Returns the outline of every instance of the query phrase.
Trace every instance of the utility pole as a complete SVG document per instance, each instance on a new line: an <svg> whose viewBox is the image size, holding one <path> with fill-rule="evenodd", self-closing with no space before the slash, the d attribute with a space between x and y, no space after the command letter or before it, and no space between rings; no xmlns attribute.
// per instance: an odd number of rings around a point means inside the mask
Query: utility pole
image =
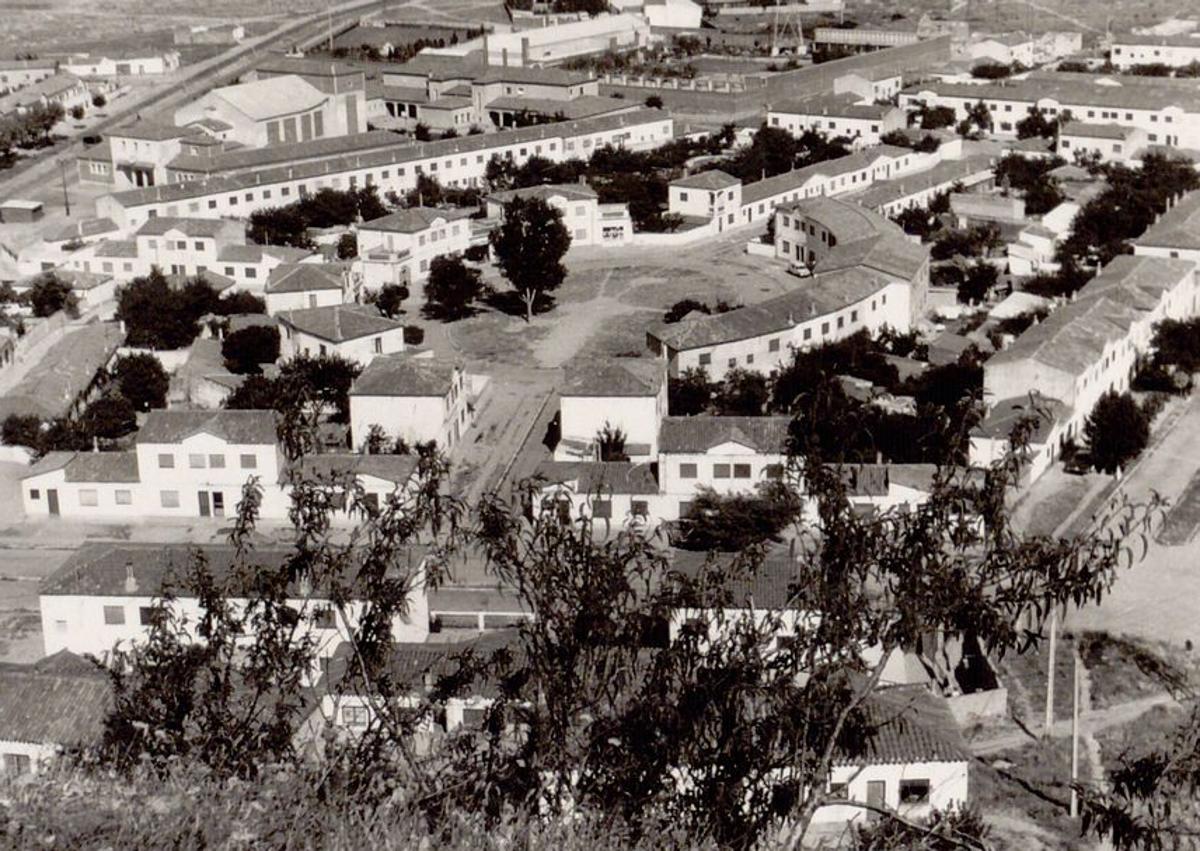
<svg viewBox="0 0 1200 851"><path fill-rule="evenodd" d="M1049 644L1049 657L1047 677L1047 688L1043 734L1043 738L1050 738L1054 719L1054 695L1057 641L1057 625L1058 620L1057 607L1051 613Z"/></svg>
<svg viewBox="0 0 1200 851"><path fill-rule="evenodd" d="M69 197L66 178L66 170L64 158L59 158L59 164L65 212L69 218L71 214Z"/></svg>
<svg viewBox="0 0 1200 851"><path fill-rule="evenodd" d="M1074 653L1073 689L1071 775L1072 785L1070 803L1070 817L1075 819L1078 815L1078 795L1075 785L1078 781L1079 771L1079 703L1081 687L1081 665L1077 648Z"/></svg>

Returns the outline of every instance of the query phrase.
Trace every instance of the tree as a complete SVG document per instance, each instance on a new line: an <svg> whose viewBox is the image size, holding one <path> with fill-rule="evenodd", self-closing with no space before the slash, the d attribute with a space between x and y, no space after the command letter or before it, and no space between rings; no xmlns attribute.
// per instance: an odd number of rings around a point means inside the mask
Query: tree
<svg viewBox="0 0 1200 851"><path fill-rule="evenodd" d="M78 121L83 119L86 113L83 105L78 105L72 106L69 113L72 119Z"/></svg>
<svg viewBox="0 0 1200 851"><path fill-rule="evenodd" d="M194 280L187 283L182 291L173 289L156 266L148 276L136 278L118 291L116 317L125 324L127 345L162 350L180 349L190 345L199 333L198 321L205 313L214 312L220 298L204 280Z"/></svg>
<svg viewBox="0 0 1200 851"><path fill-rule="evenodd" d="M339 260L347 260L356 258L358 254L357 240L356 235L352 232L347 232L340 235L336 248L337 256Z"/></svg>
<svg viewBox="0 0 1200 851"><path fill-rule="evenodd" d="M992 61L986 61L975 65L971 69L971 76L980 79L988 79L990 80L1001 79L1011 76L1013 70L1010 65L1000 63Z"/></svg>
<svg viewBox="0 0 1200 851"><path fill-rule="evenodd" d="M10 414L4 420L0 430L0 438L6 446L21 446L35 450L40 446L42 434L42 420L35 415Z"/></svg>
<svg viewBox="0 0 1200 851"><path fill-rule="evenodd" d="M95 93L92 98L92 103L94 107L101 108L107 104L107 97L102 93Z"/></svg>
<svg viewBox="0 0 1200 851"><path fill-rule="evenodd" d="M623 430L618 427L611 426L606 420L604 425L596 436L596 443L600 461L607 462L629 461L629 457L625 451L626 441L626 436Z"/></svg>
<svg viewBox="0 0 1200 851"><path fill-rule="evenodd" d="M159 359L149 353L136 353L119 357L114 363L111 369L111 378L117 390L123 398L127 400L136 411L142 412L165 407L170 380Z"/></svg>
<svg viewBox="0 0 1200 851"><path fill-rule="evenodd" d="M707 304L691 298L685 298L671 305L665 313L663 320L665 324L672 324L680 321L693 313L709 315L712 311Z"/></svg>
<svg viewBox="0 0 1200 851"><path fill-rule="evenodd" d="M474 311L474 303L482 296L483 286L479 270L467 266L459 256L438 256L430 263L430 276L425 285L426 304L423 309L427 315L446 321L452 321L471 315Z"/></svg>
<svg viewBox="0 0 1200 851"><path fill-rule="evenodd" d="M1048 120L1042 110L1036 108L1016 124L1018 139L1041 138L1053 138L1057 128L1057 122Z"/></svg>
<svg viewBox="0 0 1200 851"><path fill-rule="evenodd" d="M684 549L701 551L740 552L778 538L781 531L798 518L801 506L799 498L791 488L778 482L760 483L754 495L740 494L719 494L710 488L699 488L693 500L690 513L680 521L681 532L674 544Z"/></svg>
<svg viewBox="0 0 1200 851"><path fill-rule="evenodd" d="M394 319L402 313L402 304L410 295L408 288L402 285L388 283L376 290L369 292L365 300L369 304L374 304L382 315ZM434 259L431 269L441 258L439 257Z"/></svg>
<svg viewBox="0 0 1200 851"><path fill-rule="evenodd" d="M671 416L689 416L704 413L712 402L713 387L704 368L693 367L684 370L679 376L669 378L668 387L668 409Z"/></svg>
<svg viewBox="0 0 1200 851"><path fill-rule="evenodd" d="M301 354L281 364L277 383L280 390L279 410L293 410L311 406L321 410L332 409L331 421L346 424L349 420L349 392L354 381L362 371L361 365L337 355L325 355L313 356Z"/></svg>
<svg viewBox="0 0 1200 851"><path fill-rule="evenodd" d="M957 298L959 302L967 304L982 304L996 285L998 278L998 270L994 265L982 260L977 260L967 268L965 276L958 286Z"/></svg>
<svg viewBox="0 0 1200 851"><path fill-rule="evenodd" d="M919 127L924 130L933 130L955 126L955 112L952 108L943 106L929 107L922 104L917 113Z"/></svg>
<svg viewBox="0 0 1200 851"><path fill-rule="evenodd" d="M1200 370L1200 319L1193 318L1186 320L1164 319L1155 325L1152 346L1155 364L1176 367L1187 373L1194 373Z"/></svg>
<svg viewBox="0 0 1200 851"><path fill-rule="evenodd" d="M647 108L662 109L664 104L662 98L657 95L650 95L645 100L645 105Z"/></svg>
<svg viewBox="0 0 1200 851"><path fill-rule="evenodd" d="M739 368L733 368L727 372L723 381L719 383L713 397L714 413L721 416L757 416L762 414L770 396L767 380L765 376Z"/></svg>
<svg viewBox="0 0 1200 851"><path fill-rule="evenodd" d="M515 197L504 206L504 223L490 234L490 241L500 269L525 304L527 322L531 321L537 299L557 289L565 279L566 270L561 261L570 246L571 238L562 221L562 213L539 198Z"/></svg>
<svg viewBox="0 0 1200 851"><path fill-rule="evenodd" d="M119 392L107 393L92 401L83 412L81 419L82 428L87 434L100 438L112 440L122 437L137 429L136 413L132 404Z"/></svg>
<svg viewBox="0 0 1200 851"><path fill-rule="evenodd" d="M224 408L232 410L277 410L281 404L279 388L276 381L261 375L247 375L247 378L224 400Z"/></svg>
<svg viewBox="0 0 1200 851"><path fill-rule="evenodd" d="M263 364L272 364L279 359L280 351L280 335L277 327L265 325L251 325L226 335L222 345L222 354L226 368L236 374L261 374Z"/></svg>
<svg viewBox="0 0 1200 851"><path fill-rule="evenodd" d="M70 317L78 316L78 300L69 285L52 272L47 272L41 274L34 282L28 294L33 313L38 317L47 317L60 311L65 311Z"/></svg>
<svg viewBox="0 0 1200 851"><path fill-rule="evenodd" d="M1145 448L1149 439L1149 418L1128 393L1119 394L1109 391L1098 400L1094 409L1085 422L1084 431L1088 444L1091 463L1099 470L1111 474L1122 468Z"/></svg>
<svg viewBox="0 0 1200 851"><path fill-rule="evenodd" d="M424 142L432 141L432 136L429 127L423 123L419 122L414 129L414 137L417 141Z"/></svg>

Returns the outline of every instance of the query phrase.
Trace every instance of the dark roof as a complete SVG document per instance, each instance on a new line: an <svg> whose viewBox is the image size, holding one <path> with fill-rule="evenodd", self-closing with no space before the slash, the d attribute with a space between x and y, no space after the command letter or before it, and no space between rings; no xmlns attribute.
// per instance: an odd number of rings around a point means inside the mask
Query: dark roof
<svg viewBox="0 0 1200 851"><path fill-rule="evenodd" d="M403 329L403 324L381 315L375 307L368 305L333 305L329 306L279 312L278 317L280 322L303 332L334 343L338 343L376 334Z"/></svg>
<svg viewBox="0 0 1200 851"><path fill-rule="evenodd" d="M178 230L189 236L198 237L216 237L230 228L230 221L222 219L171 217L158 216L147 220L136 232L138 236L157 236L162 235L171 230Z"/></svg>
<svg viewBox="0 0 1200 851"><path fill-rule="evenodd" d="M416 207L403 209L363 223L359 230L383 231L405 233L415 233L429 229L437 219L452 221L469 217L473 211L469 210L436 208L432 207Z"/></svg>
<svg viewBox="0 0 1200 851"><path fill-rule="evenodd" d="M1125 140L1140 128L1128 127L1113 123L1090 123L1078 121L1070 121L1062 125L1060 129L1060 136L1075 136L1089 138L1100 138L1118 140Z"/></svg>
<svg viewBox="0 0 1200 851"><path fill-rule="evenodd" d="M271 270L266 287L266 293L289 293L336 289L342 291L344 284L342 266L308 263L284 263Z"/></svg>
<svg viewBox="0 0 1200 851"><path fill-rule="evenodd" d="M630 397L655 396L660 390L664 380L664 369L658 361L634 358L582 359L577 358L565 366L565 378L560 390L560 396L613 397Z"/></svg>
<svg viewBox="0 0 1200 851"><path fill-rule="evenodd" d="M207 567L218 580L228 577L236 566L245 566L264 571L279 570L294 554L294 550L280 547L257 546L245 552L240 564L237 549L229 544L157 544L122 542L88 542L74 552L61 567L43 581L38 593L44 595L56 595L157 597L161 595L167 580L175 581L182 577L198 553L204 557ZM396 570L417 567L426 554L421 547L410 547L397 552L395 566Z"/></svg>
<svg viewBox="0 0 1200 851"><path fill-rule="evenodd" d="M375 357L354 382L350 392L351 396L421 396L444 397L450 390L456 373L459 368L456 364L429 357L415 357L408 354L398 353Z"/></svg>
<svg viewBox="0 0 1200 851"><path fill-rule="evenodd" d="M215 174L232 173L341 156L350 156L394 148L412 143L387 130L372 130L362 133L326 137L300 142L277 144L262 148L245 148L218 152L212 155L179 154L167 164L170 170Z"/></svg>
<svg viewBox="0 0 1200 851"><path fill-rule="evenodd" d="M569 183L567 184L547 184L497 192L488 195L487 200L502 204L507 203L515 198L539 198L545 201L556 196L561 196L569 200L597 200L598 193L585 183Z"/></svg>
<svg viewBox="0 0 1200 851"><path fill-rule="evenodd" d="M741 180L719 169L700 172L672 181L670 185L674 187L715 191L726 189L741 184Z"/></svg>
<svg viewBox="0 0 1200 851"><path fill-rule="evenodd" d="M177 127L172 124L148 120L139 120L132 123L111 129L108 135L123 138L131 138L146 141L162 141L185 137L194 132L188 127Z"/></svg>
<svg viewBox="0 0 1200 851"><path fill-rule="evenodd" d="M564 86L583 84L596 79L595 75L551 67L517 66L488 66L486 70L476 78L476 82L483 84L498 82L506 82Z"/></svg>
<svg viewBox="0 0 1200 851"><path fill-rule="evenodd" d="M90 218L67 224L51 234L45 237L45 241L50 242L69 241L117 231L120 229L110 218Z"/></svg>
<svg viewBox="0 0 1200 851"><path fill-rule="evenodd" d="M1067 406L1060 401L1034 392L1029 395L999 400L990 406L984 418L972 431L972 436L1007 439L1018 421L1033 416L1037 418L1037 423L1034 433L1030 438L1032 443L1042 443L1047 440L1056 422L1061 421L1067 411Z"/></svg>
<svg viewBox="0 0 1200 851"><path fill-rule="evenodd" d="M135 483L139 481L139 473L136 452L79 452L75 453L51 453L44 458L27 473L26 477L48 471L42 468L38 473L32 471L52 456L68 455L65 461L60 465L64 470L66 482L75 483L99 482L104 483ZM59 459L55 458L54 464L58 464ZM47 469L58 469L56 465Z"/></svg>
<svg viewBox="0 0 1200 851"><path fill-rule="evenodd" d="M688 586L681 602L686 605L699 608L715 606L728 607L749 607L780 610L790 607L794 596L792 586L798 578L795 564L783 553L771 553L758 564L740 554L681 550L671 550L670 572L688 581Z"/></svg>
<svg viewBox="0 0 1200 851"><path fill-rule="evenodd" d="M913 155L912 149L889 145L878 145L864 150L855 152L843 157L806 166L749 184L743 190L743 204L756 203L801 187L816 176L828 178L867 169L880 159L893 160Z"/></svg>
<svg viewBox="0 0 1200 851"><path fill-rule="evenodd" d="M38 667L39 663L30 666L0 665L0 740L67 746L76 745L91 745L99 741L111 703L111 692L108 678L91 674L53 672L54 665Z"/></svg>
<svg viewBox="0 0 1200 851"><path fill-rule="evenodd" d="M625 462L579 462L545 461L538 466L536 474L552 485L562 485L573 481L576 493L585 494L606 493L632 495L647 495L660 493L654 465Z"/></svg>
<svg viewBox="0 0 1200 851"><path fill-rule="evenodd" d="M336 453L304 456L299 468L302 474L324 476L353 474L358 475L367 475L402 485L409 480L417 470L418 460L415 455Z"/></svg>
<svg viewBox="0 0 1200 851"><path fill-rule="evenodd" d="M788 428L792 418L785 416L716 416L700 415L691 417L669 416L662 418L659 435L659 448L662 453L703 453L716 446L731 442L738 443L761 453L783 453L787 451Z"/></svg>
<svg viewBox="0 0 1200 851"><path fill-rule="evenodd" d="M1133 241L1137 245L1171 248L1200 249L1200 191L1192 191L1175 201L1169 209L1139 237Z"/></svg>
<svg viewBox="0 0 1200 851"><path fill-rule="evenodd" d="M143 424L137 433L136 440L138 444L153 443L160 444L177 443L195 434L207 433L233 444L266 444L275 445L277 441L276 416L272 411L252 410L183 411L154 410L148 413Z"/></svg>
<svg viewBox="0 0 1200 851"><path fill-rule="evenodd" d="M840 765L887 764L906 764L924 762L967 762L970 757L964 739L945 699L932 694L926 688L909 686L877 690L863 704L863 713L870 735L853 751L862 751L854 754L843 752L836 755L833 762Z"/></svg>

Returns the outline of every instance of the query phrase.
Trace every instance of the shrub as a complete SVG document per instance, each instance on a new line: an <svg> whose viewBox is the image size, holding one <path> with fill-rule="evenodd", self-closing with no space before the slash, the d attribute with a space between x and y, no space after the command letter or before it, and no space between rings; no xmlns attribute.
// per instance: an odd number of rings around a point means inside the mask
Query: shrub
<svg viewBox="0 0 1200 851"><path fill-rule="evenodd" d="M423 344L425 336L425 331L421 326L411 325L405 325L403 332L404 342L406 346L419 346Z"/></svg>

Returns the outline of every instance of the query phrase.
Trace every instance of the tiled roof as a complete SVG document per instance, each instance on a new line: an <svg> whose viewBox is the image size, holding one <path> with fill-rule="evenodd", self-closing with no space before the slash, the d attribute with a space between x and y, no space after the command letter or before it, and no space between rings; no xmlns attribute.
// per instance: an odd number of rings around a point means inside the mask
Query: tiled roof
<svg viewBox="0 0 1200 851"><path fill-rule="evenodd" d="M51 274L59 280L69 286L72 290L85 291L98 287L112 280L112 274L85 271L62 266L46 272L41 272L19 281L14 285L18 288L31 287L38 281Z"/></svg>
<svg viewBox="0 0 1200 851"><path fill-rule="evenodd" d="M728 443L737 443L763 454L779 454L787 452L788 430L792 419L787 416L716 416L700 415L691 417L669 416L662 418L659 434L659 446L662 453L702 454L717 446Z"/></svg>
<svg viewBox="0 0 1200 851"><path fill-rule="evenodd" d="M567 86L584 84L596 79L595 75L551 67L517 66L490 66L476 78L476 82L483 84L501 82L525 84Z"/></svg>
<svg viewBox="0 0 1200 851"><path fill-rule="evenodd" d="M1133 241L1136 245L1170 248L1193 249L1200 249L1200 191L1193 191L1183 196L1140 236Z"/></svg>
<svg viewBox="0 0 1200 851"><path fill-rule="evenodd" d="M560 390L560 396L607 397L639 397L656 395L661 387L664 379L663 365L653 360L634 358L577 358L565 366L565 378Z"/></svg>
<svg viewBox="0 0 1200 851"><path fill-rule="evenodd" d="M681 550L671 550L670 572L694 584L684 601L700 607L717 605L732 608L741 607L780 610L790 607L794 596L792 587L798 577L795 564L785 555L778 553L770 554L758 564L754 564L738 554Z"/></svg>
<svg viewBox="0 0 1200 851"><path fill-rule="evenodd" d="M293 75L282 75L215 89L209 94L224 100L252 119L259 120L313 110L326 101L328 96L299 76Z"/></svg>
<svg viewBox="0 0 1200 851"><path fill-rule="evenodd" d="M473 105L471 98L464 96L456 96L444 94L435 100L431 100L427 103L423 105L423 109L452 112L456 110L471 109Z"/></svg>
<svg viewBox="0 0 1200 851"><path fill-rule="evenodd" d="M363 133L334 136L300 142L278 144L265 147L222 151L213 155L180 154L169 162L167 169L216 175L241 172L290 164L322 160L343 156L361 155L413 144L388 130L371 130Z"/></svg>
<svg viewBox="0 0 1200 851"><path fill-rule="evenodd" d="M73 222L64 226L45 238L46 242L64 242L112 232L119 230L116 224L109 218L89 218L77 222Z"/></svg>
<svg viewBox="0 0 1200 851"><path fill-rule="evenodd" d="M345 76L363 73L363 68L355 63L349 63L319 58L310 58L286 56L268 56L260 60L255 66L256 71L271 74L287 75L292 74L311 76Z"/></svg>
<svg viewBox="0 0 1200 851"><path fill-rule="evenodd" d="M400 397L421 396L445 397L450 390L459 366L436 358L416 357L406 354L398 353L375 357L354 382L350 392L351 396L396 396Z"/></svg>
<svg viewBox="0 0 1200 851"><path fill-rule="evenodd" d="M875 182L867 188L858 192L842 196L847 201L852 201L869 209L876 210L890 203L935 187L992 171L993 167L992 159L985 157L970 157L963 160L951 160L941 161L931 168L917 173Z"/></svg>
<svg viewBox="0 0 1200 851"><path fill-rule="evenodd" d="M205 269L192 274L172 274L164 276L168 284L173 290L181 290L188 284L197 279L204 281L215 291L220 294L234 286L236 283L233 278Z"/></svg>
<svg viewBox="0 0 1200 851"><path fill-rule="evenodd" d="M342 290L344 285L342 266L311 263L282 263L270 272L266 288L267 293L285 293L306 292L318 290Z"/></svg>
<svg viewBox="0 0 1200 851"><path fill-rule="evenodd" d="M339 343L363 337L403 329L403 324L381 315L376 308L368 305L334 305L329 306L286 311L277 314L280 322L304 333L335 343Z"/></svg>
<svg viewBox="0 0 1200 851"><path fill-rule="evenodd" d="M713 191L717 191L733 187L741 183L740 179L718 169L699 172L673 181L669 184L674 187Z"/></svg>
<svg viewBox="0 0 1200 851"><path fill-rule="evenodd" d="M1118 140L1123 140L1140 131L1140 128L1128 127L1112 123L1091 123L1076 121L1064 123L1060 129L1060 136L1064 136Z"/></svg>
<svg viewBox="0 0 1200 851"><path fill-rule="evenodd" d="M659 485L652 465L643 463L586 461L544 461L537 468L536 475L546 480L548 484L557 485L573 482L575 491L581 494L604 494L647 495L659 493Z"/></svg>
<svg viewBox="0 0 1200 851"><path fill-rule="evenodd" d="M834 757L834 763L840 765L858 765L903 764L934 762L966 762L970 760L969 751L945 699L932 694L922 687L900 687L878 690L863 704L863 711L870 734L864 741L851 743Z"/></svg>
<svg viewBox="0 0 1200 851"><path fill-rule="evenodd" d="M158 121L146 120L139 120L132 123L114 128L107 133L109 137L136 139L144 141L162 141L180 138L190 135L193 131L187 127L178 127L172 124Z"/></svg>
<svg viewBox="0 0 1200 851"><path fill-rule="evenodd" d="M272 411L253 410L184 411L153 410L149 412L136 437L137 444L162 444L177 443L195 434L206 433L234 444L275 445L277 441L276 416Z"/></svg>
<svg viewBox="0 0 1200 851"><path fill-rule="evenodd" d="M569 201L576 200L595 201L598 197L596 191L586 184L578 183L571 184L547 184L497 192L488 195L487 200L502 204L507 203L515 198L539 198L545 201L556 196L562 197Z"/></svg>
<svg viewBox="0 0 1200 851"><path fill-rule="evenodd" d="M873 120L880 120L897 107L887 104L863 103L857 94L848 92L840 94L828 94L807 98L786 100L771 108L772 113L809 116L813 115Z"/></svg>
<svg viewBox="0 0 1200 851"><path fill-rule="evenodd" d="M838 243L846 243L882 234L903 235L903 231L891 220L855 202L826 196L817 196L783 205L778 209L784 212L792 212L814 220L835 236Z"/></svg>
<svg viewBox="0 0 1200 851"><path fill-rule="evenodd" d="M161 236L172 230L177 230L190 237L215 237L228 230L230 226L230 221L219 219L175 217L156 217L147 220L135 233L139 236Z"/></svg>
<svg viewBox="0 0 1200 851"><path fill-rule="evenodd" d="M472 210L430 207L414 207L400 210L366 222L359 226L359 230L405 233L417 233L428 229L438 220L453 221L470 217Z"/></svg>
<svg viewBox="0 0 1200 851"><path fill-rule="evenodd" d="M994 354L987 364L991 367L1032 359L1076 376L1093 366L1108 344L1125 337L1134 322L1145 318L1145 312L1157 304L1162 291L1193 272L1195 266L1188 260L1129 255L1119 255L1079 291L1074 301L1051 313L1049 317L1023 332L1010 347Z"/></svg>
<svg viewBox="0 0 1200 851"><path fill-rule="evenodd" d="M8 741L66 746L97 744L103 732L105 719L111 706L111 689L108 677L89 674L75 675L38 672L35 666L0 665L0 741Z"/></svg>
<svg viewBox="0 0 1200 851"><path fill-rule="evenodd" d="M127 207L155 203L171 203L221 192L232 191L285 181L321 177L352 168L372 168L487 151L503 145L559 139L670 120L670 116L654 109L640 109L629 113L607 115L576 121L552 123L505 131L414 144L396 136L397 143L391 148L333 157L329 159L213 177L203 180L186 181L118 192L108 197Z"/></svg>
<svg viewBox="0 0 1200 851"><path fill-rule="evenodd" d="M1119 33L1112 36L1112 45L1117 46L1153 46L1190 47L1200 50L1200 38L1190 34L1172 35L1167 36L1130 33Z"/></svg>
<svg viewBox="0 0 1200 851"><path fill-rule="evenodd" d="M1044 442L1051 432L1055 423L1062 420L1068 411L1066 406L1058 400L1043 396L1035 392L1030 395L999 400L990 406L984 418L972 431L972 435L989 438L1008 438L1016 424L1023 419L1036 415L1037 425L1030 439L1034 443Z"/></svg>
<svg viewBox="0 0 1200 851"><path fill-rule="evenodd" d="M418 469L418 457L413 455L337 453L304 456L299 468L302 474L322 476L353 474L370 476L399 484L407 482Z"/></svg>
<svg viewBox="0 0 1200 851"><path fill-rule="evenodd" d="M801 187L814 178L821 177L827 179L872 167L880 159L897 159L914 154L910 149L888 145L878 145L862 151L855 152L843 157L803 167L755 182L746 186L743 191L743 204L752 204Z"/></svg>
<svg viewBox="0 0 1200 851"><path fill-rule="evenodd" d="M76 483L98 482L105 483L137 483L139 479L139 470L136 452L79 452L65 466L65 478L67 482Z"/></svg>
<svg viewBox="0 0 1200 851"><path fill-rule="evenodd" d="M1128 109L1155 110L1175 106L1189 112L1200 111L1200 89L1130 84L1106 85L1094 81L1074 79L1048 79L1044 75L1038 79L1012 80L996 83L978 84L937 82L925 83L905 89L904 94L917 95L928 90L941 97L964 98L974 100L1032 103L1048 100L1067 107L1077 106L1111 107Z"/></svg>

